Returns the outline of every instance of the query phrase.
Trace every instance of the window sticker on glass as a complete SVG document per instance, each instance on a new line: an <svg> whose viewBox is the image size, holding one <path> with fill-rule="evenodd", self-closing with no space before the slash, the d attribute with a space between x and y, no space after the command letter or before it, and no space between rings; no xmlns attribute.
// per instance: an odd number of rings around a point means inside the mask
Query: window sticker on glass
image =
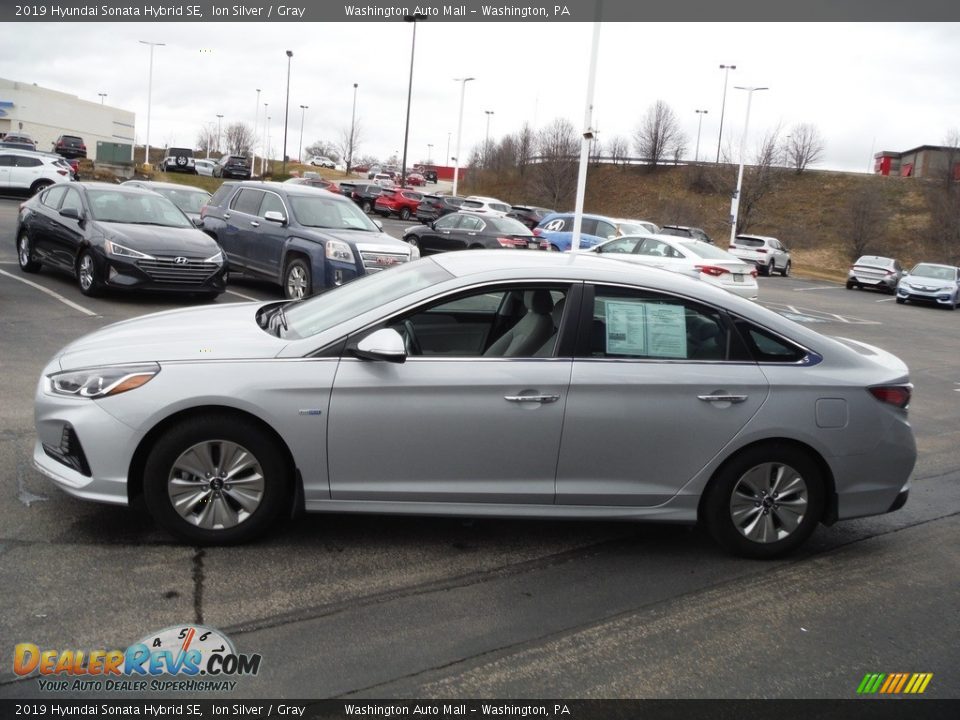
<svg viewBox="0 0 960 720"><path fill-rule="evenodd" d="M606 349L607 355L621 355L672 358L687 358L686 320L684 306L633 302L607 299L605 303Z"/></svg>

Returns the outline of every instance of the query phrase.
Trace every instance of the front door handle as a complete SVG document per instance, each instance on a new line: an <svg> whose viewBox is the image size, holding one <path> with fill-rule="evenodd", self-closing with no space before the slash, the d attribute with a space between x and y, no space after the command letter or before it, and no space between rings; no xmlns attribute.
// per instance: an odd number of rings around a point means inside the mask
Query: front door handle
<svg viewBox="0 0 960 720"><path fill-rule="evenodd" d="M553 394L549 395L535 395L505 396L504 399L510 402L525 403L552 403L558 401L560 397L559 394Z"/></svg>
<svg viewBox="0 0 960 720"><path fill-rule="evenodd" d="M250 221L250 225L254 227L259 227L260 225L260 223L256 221Z"/></svg>
<svg viewBox="0 0 960 720"><path fill-rule="evenodd" d="M717 402L742 403L748 399L748 395L716 394L712 394L710 395L698 395L698 400L709 402Z"/></svg>

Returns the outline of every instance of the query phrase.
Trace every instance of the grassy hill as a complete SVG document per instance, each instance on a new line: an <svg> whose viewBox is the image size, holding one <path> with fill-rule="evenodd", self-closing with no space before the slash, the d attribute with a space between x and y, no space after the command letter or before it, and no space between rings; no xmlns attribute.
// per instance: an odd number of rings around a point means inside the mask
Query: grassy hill
<svg viewBox="0 0 960 720"><path fill-rule="evenodd" d="M775 169L769 193L755 206L745 232L776 236L791 249L797 272L843 279L851 261L863 253L895 256L908 265L918 261L956 261L955 251L952 258L944 257L943 245L931 236L933 196L944 192L940 183L924 179L874 176L866 174L808 170L798 175L786 169ZM730 196L736 185L737 166L667 166L651 171L648 167L600 165L589 168L584 211L613 216L652 220L660 224L678 224L702 227L722 246L729 238ZM528 173L526 177L473 173L462 192L501 197L511 202L551 206ZM858 235L864 240L862 246L853 244ZM745 177L744 196L749 181Z"/></svg>

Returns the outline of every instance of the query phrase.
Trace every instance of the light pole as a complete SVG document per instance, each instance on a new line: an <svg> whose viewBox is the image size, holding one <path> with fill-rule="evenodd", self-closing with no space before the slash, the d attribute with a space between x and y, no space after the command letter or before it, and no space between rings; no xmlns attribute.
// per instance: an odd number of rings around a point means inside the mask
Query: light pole
<svg viewBox="0 0 960 720"><path fill-rule="evenodd" d="M426 19L427 16L422 14L404 15L404 21L412 23L413 27L408 86L408 92L405 127L402 161L401 166L401 187L406 186L407 160L408 140L409 132L411 99L415 52L417 21Z"/></svg>
<svg viewBox="0 0 960 720"><path fill-rule="evenodd" d="M704 109L696 109L695 111L698 115L698 129L696 146L695 155L695 162L699 164L699 148L703 115L708 114L708 110Z"/></svg>
<svg viewBox="0 0 960 720"><path fill-rule="evenodd" d="M269 154L269 116L267 115L269 103L264 102L264 117L265 119L263 139L263 155L261 165L261 179L262 179L266 171Z"/></svg>
<svg viewBox="0 0 960 720"><path fill-rule="evenodd" d="M305 105L300 105L302 112L301 122L300 139L298 151L298 161L302 163L302 145L304 124L305 114L305 110L310 108Z"/></svg>
<svg viewBox="0 0 960 720"><path fill-rule="evenodd" d="M448 132L447 148L446 155L446 164L449 165L450 159L450 148L451 132Z"/></svg>
<svg viewBox="0 0 960 720"><path fill-rule="evenodd" d="M719 163L722 137L723 122L725 109L725 102L727 87L728 76L729 70L736 70L736 65L725 65L721 64L719 68L724 71L724 87L721 111L720 126L718 136L718 142L716 163Z"/></svg>
<svg viewBox="0 0 960 720"><path fill-rule="evenodd" d="M485 110L486 117L486 128L484 150L484 167L488 166L489 140L489 133L491 116L495 113L491 110Z"/></svg>
<svg viewBox="0 0 960 720"><path fill-rule="evenodd" d="M107 95L107 93L98 93L99 98L100 96L101 101L101 105L105 104L104 103L104 100Z"/></svg>
<svg viewBox="0 0 960 720"><path fill-rule="evenodd" d="M735 86L735 89L740 89L748 92L748 98L745 122L740 148L740 160L736 190L731 203L731 226L730 245L733 245L737 230L739 201L742 183L744 168L744 157L749 123L752 95L755 91L767 90L767 87L747 87Z"/></svg>
<svg viewBox="0 0 960 720"><path fill-rule="evenodd" d="M465 90L466 83L477 78L472 77L454 78L454 81L461 83L461 89L456 147L456 156L453 158L454 162L454 168L452 194L456 197L457 193L459 170L459 164L460 150L464 104Z"/></svg>
<svg viewBox="0 0 960 720"><path fill-rule="evenodd" d="M255 115L253 131L251 142L251 179L256 170L256 154L255 149L257 134L257 130L259 119L259 109L261 89L256 89L257 97L255 108Z"/></svg>
<svg viewBox="0 0 960 720"><path fill-rule="evenodd" d="M428 143L427 146L428 150L427 157L427 164L431 164L433 163L432 158L432 150L433 144Z"/></svg>
<svg viewBox="0 0 960 720"><path fill-rule="evenodd" d="M290 79L291 61L293 54L292 50L287 50L286 54L288 58L287 86L286 91L286 100L284 122L283 160L282 165L282 174L286 175L287 153L287 139L288 125L289 103Z"/></svg>
<svg viewBox="0 0 960 720"><path fill-rule="evenodd" d="M356 113L356 104L358 83L353 83L353 102L351 118L351 127L348 151L348 157L346 165L347 174L350 173L353 162L353 158L355 139Z"/></svg>
<svg viewBox="0 0 960 720"><path fill-rule="evenodd" d="M218 119L218 128L216 148L218 153L222 155L220 143L221 139L221 121L224 114L217 114L216 116Z"/></svg>
<svg viewBox="0 0 960 720"><path fill-rule="evenodd" d="M151 105L152 95L152 83L153 55L154 47L159 46L165 46L165 43L146 41L139 40L140 43L150 46L150 56L148 82L148 95L147 118L144 164L149 166L150 132Z"/></svg>

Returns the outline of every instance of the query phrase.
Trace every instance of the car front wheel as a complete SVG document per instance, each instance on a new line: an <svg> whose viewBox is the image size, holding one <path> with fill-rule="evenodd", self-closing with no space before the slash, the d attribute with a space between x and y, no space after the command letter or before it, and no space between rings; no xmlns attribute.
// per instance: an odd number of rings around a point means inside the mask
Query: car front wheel
<svg viewBox="0 0 960 720"><path fill-rule="evenodd" d="M791 262L788 260L784 266L780 273L782 277L786 277L789 275L791 268Z"/></svg>
<svg viewBox="0 0 960 720"><path fill-rule="evenodd" d="M23 231L20 235L17 242L18 261L22 272L35 273L39 271L41 266L40 262L33 259L33 244L27 232Z"/></svg>
<svg viewBox="0 0 960 720"><path fill-rule="evenodd" d="M188 542L204 544L229 544L249 541L269 529L279 517L290 495L290 475L284 455L277 442L252 421L229 415L218 414L210 416L199 416L174 425L160 437L148 455L144 473L144 496L149 511L159 525L172 534Z"/></svg>
<svg viewBox="0 0 960 720"><path fill-rule="evenodd" d="M405 221L409 220L411 214L409 208L401 208L399 215L400 220Z"/></svg>
<svg viewBox="0 0 960 720"><path fill-rule="evenodd" d="M757 559L773 558L793 550L809 538L823 514L825 501L824 481L819 467L807 453L791 445L772 443L750 448L737 455L720 469L705 492L701 510L701 518L709 532L720 545L734 554Z"/></svg>
<svg viewBox="0 0 960 720"><path fill-rule="evenodd" d="M85 296L95 297L102 294L104 287L99 275L93 255L89 250L83 250L78 258L76 274L80 290Z"/></svg>
<svg viewBox="0 0 960 720"><path fill-rule="evenodd" d="M283 285L285 297L294 300L299 300L309 296L312 291L312 281L310 269L306 262L300 259L293 259L287 265L284 275L284 281Z"/></svg>

